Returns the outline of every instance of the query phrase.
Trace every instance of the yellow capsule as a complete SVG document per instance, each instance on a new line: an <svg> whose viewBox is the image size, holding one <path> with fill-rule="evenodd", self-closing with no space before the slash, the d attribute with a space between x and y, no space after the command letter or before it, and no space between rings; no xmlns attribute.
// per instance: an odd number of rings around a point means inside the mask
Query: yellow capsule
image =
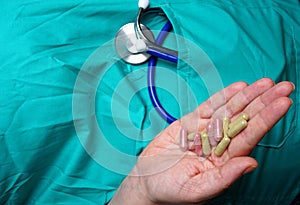
<svg viewBox="0 0 300 205"><path fill-rule="evenodd" d="M208 135L206 132L201 132L201 136L202 150L204 155L209 155L211 152L211 148Z"/></svg>
<svg viewBox="0 0 300 205"><path fill-rule="evenodd" d="M223 137L227 137L227 133L229 128L230 121L229 117L224 117L223 120Z"/></svg>
<svg viewBox="0 0 300 205"><path fill-rule="evenodd" d="M246 128L248 123L247 122L247 121L243 119L238 122L232 127L228 130L227 135L228 137L232 138L236 136L238 134L244 129Z"/></svg>
<svg viewBox="0 0 300 205"><path fill-rule="evenodd" d="M249 119L249 115L247 113L243 113L241 114L234 120L229 124L229 129L234 126L236 125L234 124L241 122L239 121L244 120L248 121Z"/></svg>
<svg viewBox="0 0 300 205"><path fill-rule="evenodd" d="M223 130L227 131L229 127L230 121L229 117L224 117L223 120Z"/></svg>
<svg viewBox="0 0 300 205"><path fill-rule="evenodd" d="M228 146L230 142L230 138L226 137L223 137L223 138L220 142L216 147L214 151L214 152L217 156L221 156L224 152Z"/></svg>
<svg viewBox="0 0 300 205"><path fill-rule="evenodd" d="M187 136L187 140L190 141L194 141L195 135L195 133L189 133Z"/></svg>

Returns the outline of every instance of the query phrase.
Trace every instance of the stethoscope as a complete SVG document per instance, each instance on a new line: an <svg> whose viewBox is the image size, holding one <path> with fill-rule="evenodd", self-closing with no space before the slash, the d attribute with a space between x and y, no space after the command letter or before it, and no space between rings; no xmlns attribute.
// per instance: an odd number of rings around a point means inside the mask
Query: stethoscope
<svg viewBox="0 0 300 205"><path fill-rule="evenodd" d="M149 13L160 13L162 9L149 9L149 0L139 0L138 5L139 9L137 17L135 22L126 24L120 28L116 35L115 40L115 44L116 50L119 56L126 62L130 64L142 64L148 60L148 74L147 76L148 90L151 101L156 110L159 114L166 122L171 123L178 120L168 113L161 104L158 98L156 91L154 76L155 76L155 69L157 62L157 58L161 58L174 63L178 63L178 52L161 46L168 34L172 29L172 25L169 20L163 27L155 40L152 32L145 26L141 22L141 17Z"/></svg>

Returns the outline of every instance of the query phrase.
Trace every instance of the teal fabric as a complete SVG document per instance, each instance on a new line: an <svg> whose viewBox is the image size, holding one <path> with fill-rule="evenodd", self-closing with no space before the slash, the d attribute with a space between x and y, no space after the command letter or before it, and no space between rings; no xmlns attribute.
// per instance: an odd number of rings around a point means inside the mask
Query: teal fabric
<svg viewBox="0 0 300 205"><path fill-rule="evenodd" d="M0 204L107 204L117 188L135 162L136 158L147 144L167 125L153 110L146 88L146 65L132 66L119 60L113 47L113 39L119 28L125 24L134 20L137 12L135 0L109 2L96 0L80 0L50 1L25 0L4 2L1 7L0 31L0 153ZM300 138L299 105L300 25L300 5L298 0L226 0L222 1L210 0L195 1L189 0L153 0L150 6L162 8L174 26L174 33L180 36L169 36L165 45L179 50L180 61L176 68L171 63L159 61L157 81L159 87L158 94L164 106L177 118L193 109L218 89L237 81L244 81L251 83L263 77L269 77L278 82L284 80L292 81L297 87L291 97L294 103L287 115L268 133L251 154L259 163L259 167L252 173L244 176L220 196L212 200L207 204L289 204L300 191L300 162L299 158ZM153 30L159 30L166 20L163 16L151 15L143 21ZM219 75L215 79L205 78L206 69L199 78L198 71L193 66L198 63L197 55L203 60L197 67L214 68ZM100 135L96 130L101 130Z"/></svg>

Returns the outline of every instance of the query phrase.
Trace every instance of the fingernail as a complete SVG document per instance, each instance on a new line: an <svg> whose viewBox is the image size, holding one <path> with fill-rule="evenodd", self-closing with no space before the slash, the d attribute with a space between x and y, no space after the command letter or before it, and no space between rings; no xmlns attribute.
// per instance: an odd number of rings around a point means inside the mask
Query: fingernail
<svg viewBox="0 0 300 205"><path fill-rule="evenodd" d="M256 166L252 166L248 167L248 168L244 170L243 175L251 172L258 167Z"/></svg>
<svg viewBox="0 0 300 205"><path fill-rule="evenodd" d="M293 87L293 90L295 90L295 88L296 88L294 83L292 81L291 83Z"/></svg>

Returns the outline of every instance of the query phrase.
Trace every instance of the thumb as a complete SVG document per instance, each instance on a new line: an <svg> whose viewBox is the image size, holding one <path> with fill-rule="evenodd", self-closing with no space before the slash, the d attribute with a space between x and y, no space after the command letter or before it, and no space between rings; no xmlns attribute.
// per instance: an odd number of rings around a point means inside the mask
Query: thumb
<svg viewBox="0 0 300 205"><path fill-rule="evenodd" d="M258 164L256 160L250 157L236 157L231 159L228 162L221 167L222 181L221 186L222 184L221 189L225 189L229 187L232 184L240 177L243 175L252 171L258 166Z"/></svg>
<svg viewBox="0 0 300 205"><path fill-rule="evenodd" d="M257 161L250 157L244 156L246 157L236 157L229 160L221 167L216 167L208 172L202 175L200 174L196 177L194 179L195 184L200 183L199 186L195 186L193 189L199 200L201 201L210 199L215 196L216 196L222 192L230 186L240 177L244 174L249 172L255 169L258 165Z"/></svg>

